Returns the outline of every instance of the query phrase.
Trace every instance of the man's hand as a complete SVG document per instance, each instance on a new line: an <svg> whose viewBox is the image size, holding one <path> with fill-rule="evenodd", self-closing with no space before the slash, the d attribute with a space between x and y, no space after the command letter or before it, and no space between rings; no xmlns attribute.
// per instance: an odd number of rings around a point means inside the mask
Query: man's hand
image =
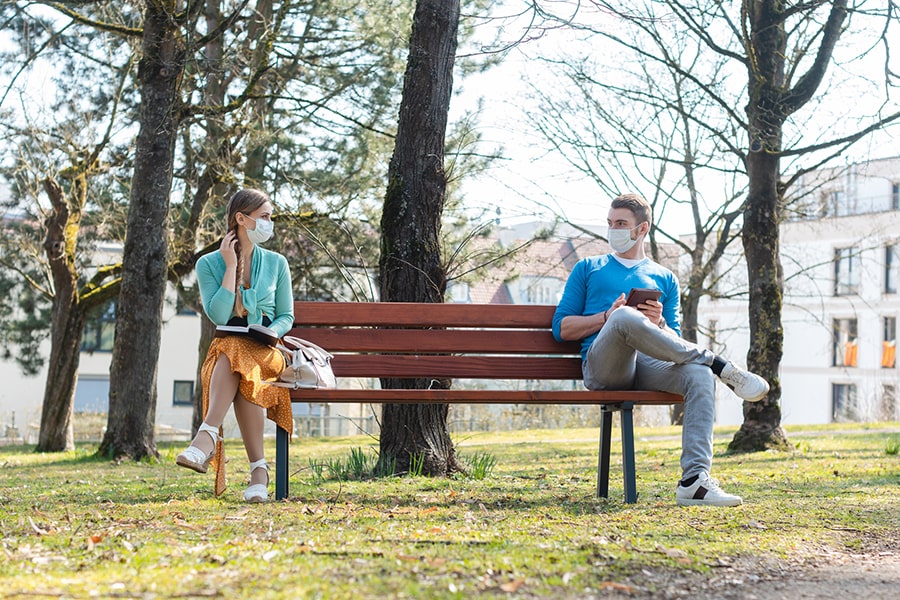
<svg viewBox="0 0 900 600"><path fill-rule="evenodd" d="M659 301L653 300L648 300L645 302L640 304L635 307L653 323L658 326L660 325L662 318L663 305Z"/></svg>
<svg viewBox="0 0 900 600"><path fill-rule="evenodd" d="M606 310L607 317L612 314L613 311L625 305L626 305L626 294L622 293L613 303L610 308Z"/></svg>
<svg viewBox="0 0 900 600"><path fill-rule="evenodd" d="M574 341L583 339L598 332L605 324L610 314L616 309L626 304L626 296L623 292L615 301L610 308L603 312L588 316L570 315L563 318L560 324L560 337L565 340L570 340Z"/></svg>

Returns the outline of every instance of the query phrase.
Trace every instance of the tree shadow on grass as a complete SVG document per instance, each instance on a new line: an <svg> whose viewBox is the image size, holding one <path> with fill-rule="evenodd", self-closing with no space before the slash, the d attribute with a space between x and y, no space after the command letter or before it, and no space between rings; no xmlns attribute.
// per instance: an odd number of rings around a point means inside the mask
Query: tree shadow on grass
<svg viewBox="0 0 900 600"><path fill-rule="evenodd" d="M608 499L596 498L596 459L576 452L563 452L526 458L527 469L494 473L481 482L463 478L394 478L315 484L305 467L293 469L290 480L292 494L285 504L339 503L349 500L364 506L381 507L387 503L411 509L423 506L422 496L435 496L427 505L454 502L467 502L477 509L532 511L560 510L570 515L609 514L675 505L674 487L677 476L677 455L669 448L637 452L638 503L624 504L620 466L614 453ZM211 475L195 475L171 464L170 456L180 445L159 444L161 459L136 463L128 461L118 463L96 455L94 446L81 446L74 452L36 455L32 445L0 448L0 472L15 472L16 479L39 489L42 484L57 497L93 507L99 502L154 504L186 500L213 499ZM787 488L789 493L831 499L867 487L897 486L900 481L900 474L857 470L857 462L888 457L871 448L840 449L835 456L830 449L816 448L789 453L761 453L736 456L717 454L740 482L742 493L758 498L785 491L772 490L773 484ZM785 461L846 462L833 474L823 477L791 482L791 472L785 468ZM224 505L242 504L241 494L246 473L236 467L229 467L229 489L220 500ZM234 459L243 449L229 444L228 453ZM274 496L274 463L270 491ZM394 490L399 479L408 482ZM745 468L749 476L745 480L740 474ZM672 471L671 478L659 471Z"/></svg>
<svg viewBox="0 0 900 600"><path fill-rule="evenodd" d="M291 482L291 495L283 501L288 504L334 504L349 503L380 510L388 506L394 509L423 510L437 506L458 505L476 511L561 512L571 516L618 513L625 511L642 510L648 506L658 509L660 501L669 501L674 507L674 487L670 498L663 499L657 496L658 488L647 485L643 494L639 485L638 503L625 504L621 487L611 487L608 498L597 498L596 493L596 481L586 477L539 477L523 474L519 475L505 475L501 478L482 480L470 486L464 480L418 477L407 479L405 489L398 490L396 483L385 483L385 489L372 492L372 488L378 486L378 480L338 483L331 481L322 486L295 481Z"/></svg>

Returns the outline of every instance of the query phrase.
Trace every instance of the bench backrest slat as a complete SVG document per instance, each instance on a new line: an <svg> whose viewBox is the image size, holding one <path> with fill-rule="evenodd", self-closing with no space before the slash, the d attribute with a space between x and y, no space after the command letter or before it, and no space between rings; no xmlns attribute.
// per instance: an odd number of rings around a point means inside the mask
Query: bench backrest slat
<svg viewBox="0 0 900 600"><path fill-rule="evenodd" d="M295 326L288 334L312 341L335 355L332 365L336 376L374 378L436 378L514 380L581 380L580 344L573 342L559 343L551 336L550 327L555 307L544 305L516 305L383 303L296 302L295 307Z"/></svg>
<svg viewBox="0 0 900 600"><path fill-rule="evenodd" d="M317 302L295 302L294 308L296 324L308 326L362 326L453 327L549 329L555 309L553 305L534 305L468 304L438 303L433 304L417 303Z"/></svg>
<svg viewBox="0 0 900 600"><path fill-rule="evenodd" d="M443 330L351 328L320 328L296 327L291 331L291 335L307 339L334 353L345 352L377 352L430 353L480 353L578 355L581 347L576 343L558 343L548 330Z"/></svg>
<svg viewBox="0 0 900 600"><path fill-rule="evenodd" d="M493 356L379 355L366 355L337 355L332 364L336 377L349 377L443 378L549 380L556 379L567 380L582 379L580 358L523 357L512 360L506 356Z"/></svg>

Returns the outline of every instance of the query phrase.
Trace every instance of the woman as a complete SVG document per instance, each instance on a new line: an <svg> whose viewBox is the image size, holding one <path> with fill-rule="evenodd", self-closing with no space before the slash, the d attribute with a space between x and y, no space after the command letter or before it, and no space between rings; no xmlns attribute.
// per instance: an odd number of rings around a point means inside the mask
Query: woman
<svg viewBox="0 0 900 600"><path fill-rule="evenodd" d="M250 465L250 484L243 494L247 502L265 502L268 498L268 466L265 460L263 438L264 419L263 408L267 409L268 417L290 433L293 425L289 392L286 388L268 385L263 382L276 380L286 365L280 351L244 335L227 335L220 337L217 331L201 371L204 420L190 446L177 457L176 464L206 474L211 461L216 469L215 493L218 497L224 490L224 456L221 427L229 406L233 407ZM205 314L217 325L237 325L260 324L270 328L281 338L293 325L293 299L290 273L286 259L281 254L260 247L273 235L272 212L273 206L266 194L255 189L242 189L231 197L226 211L228 230L218 250L200 258L197 264L197 275Z"/></svg>

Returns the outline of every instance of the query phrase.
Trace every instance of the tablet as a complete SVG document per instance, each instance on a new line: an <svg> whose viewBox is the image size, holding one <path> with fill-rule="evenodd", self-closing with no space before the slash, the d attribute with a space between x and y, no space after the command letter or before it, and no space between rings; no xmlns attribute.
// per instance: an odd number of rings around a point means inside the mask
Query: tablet
<svg viewBox="0 0 900 600"><path fill-rule="evenodd" d="M632 288L629 293L626 300L626 305L629 306L635 307L649 300L658 300L661 296L661 291L656 289L642 288Z"/></svg>

